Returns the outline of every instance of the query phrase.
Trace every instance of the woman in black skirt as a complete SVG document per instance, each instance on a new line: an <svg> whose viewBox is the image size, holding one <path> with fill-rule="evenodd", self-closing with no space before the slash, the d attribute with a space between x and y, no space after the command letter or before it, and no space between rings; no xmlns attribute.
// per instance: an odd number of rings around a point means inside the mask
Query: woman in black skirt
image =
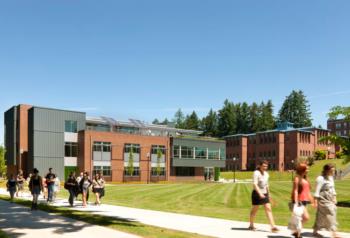
<svg viewBox="0 0 350 238"><path fill-rule="evenodd" d="M267 217L271 226L271 232L278 232L279 230L275 225L274 219L272 213L270 201L268 182L269 176L267 172L268 166L268 162L265 160L259 163L259 168L255 171L254 170L253 181L252 204L252 208L250 214L250 223L249 230L255 231L256 229L254 226L254 220L260 205L264 206Z"/></svg>
<svg viewBox="0 0 350 238"><path fill-rule="evenodd" d="M94 194L95 194L96 200L95 205L100 205L101 203L100 199L101 199L102 196L104 196L104 192L105 182L100 172L98 172L95 177L93 181L92 189Z"/></svg>

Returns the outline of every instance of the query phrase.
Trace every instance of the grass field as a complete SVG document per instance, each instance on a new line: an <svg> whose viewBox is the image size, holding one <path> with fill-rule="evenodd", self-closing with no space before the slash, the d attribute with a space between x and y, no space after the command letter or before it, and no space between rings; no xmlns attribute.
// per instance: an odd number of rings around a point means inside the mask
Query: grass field
<svg viewBox="0 0 350 238"><path fill-rule="evenodd" d="M130 184L110 185L106 187L106 195L103 199L103 202L109 204L163 211L212 217L244 221L248 221L251 204L251 197L252 185L249 183L243 184L239 183L235 184L201 183L187 183L183 184ZM287 175L285 181L271 181L270 185L273 202L273 212L276 220L279 225L287 225L290 215L288 208L288 201L290 200L291 188L291 174ZM350 232L350 224L348 216L350 213L350 180L335 181L338 195L338 201L341 206L338 210L338 220L340 230ZM318 161L312 168L310 172L310 181L314 181L320 172L322 167L327 161ZM263 223L267 223L263 210L258 213L257 222ZM313 208L309 207L311 215L311 221L306 226L311 228L315 212ZM344 166L341 160L334 160L339 168ZM67 191L62 191L61 195L68 197ZM312 187L316 186L312 182ZM93 195L90 200L94 200Z"/></svg>
<svg viewBox="0 0 350 238"><path fill-rule="evenodd" d="M337 159L333 159L335 160L327 160L315 161L315 163L310 169L309 176L310 180L315 180L316 177L321 173L322 169L323 166L327 163L333 163L336 165L336 169L343 169L349 165L347 165L343 164L343 160ZM270 181L291 181L292 176L292 172L288 172L288 171L285 172L269 171L270 179ZM236 173L236 179L241 180L252 179L253 173L252 171L245 172L241 172L239 171L237 172ZM229 179L233 179L233 175L234 176L232 171L228 172L221 172L220 177L222 178Z"/></svg>

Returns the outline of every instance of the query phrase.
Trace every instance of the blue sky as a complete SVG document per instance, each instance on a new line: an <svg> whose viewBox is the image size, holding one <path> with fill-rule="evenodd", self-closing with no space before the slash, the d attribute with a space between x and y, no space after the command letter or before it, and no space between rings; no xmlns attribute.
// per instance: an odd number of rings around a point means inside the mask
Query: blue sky
<svg viewBox="0 0 350 238"><path fill-rule="evenodd" d="M211 108L219 109L227 97L234 102L272 100L277 113L285 97L294 89L303 89L310 102L314 125L326 125L326 113L333 105L348 105L350 97L350 13L350 1L231 1L182 0L172 1L131 1L18 1L0 1L0 112L4 111L13 105L21 103L86 111L88 115L104 115L122 119L135 118L151 121L155 118L172 118L177 108L183 108L186 114L195 109L201 117ZM3 134L3 123L0 123L0 134ZM0 143L4 142L1 135Z"/></svg>

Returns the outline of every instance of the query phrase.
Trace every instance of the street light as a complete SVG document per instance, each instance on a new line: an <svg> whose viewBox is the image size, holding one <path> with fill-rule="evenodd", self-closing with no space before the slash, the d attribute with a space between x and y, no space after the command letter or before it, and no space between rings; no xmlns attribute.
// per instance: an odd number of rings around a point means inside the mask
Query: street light
<svg viewBox="0 0 350 238"><path fill-rule="evenodd" d="M234 179L233 181L235 184L236 180L236 174L235 176L236 168L236 162L237 158L235 157L233 158L234 166L234 172L233 170Z"/></svg>

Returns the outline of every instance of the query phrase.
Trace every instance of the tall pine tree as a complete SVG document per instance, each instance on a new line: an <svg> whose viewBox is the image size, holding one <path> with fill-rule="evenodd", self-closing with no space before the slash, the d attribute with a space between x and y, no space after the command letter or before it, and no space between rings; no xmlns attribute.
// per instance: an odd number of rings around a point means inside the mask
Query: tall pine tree
<svg viewBox="0 0 350 238"><path fill-rule="evenodd" d="M199 120L197 115L195 111L194 111L190 114L192 115L188 115L185 120L184 125L185 125L185 129L198 130L199 130L200 122L200 120Z"/></svg>
<svg viewBox="0 0 350 238"><path fill-rule="evenodd" d="M234 103L230 102L226 99L224 103L223 108L219 110L218 117L218 135L220 136L224 136L232 134L236 134L237 125L236 124L236 112Z"/></svg>
<svg viewBox="0 0 350 238"><path fill-rule="evenodd" d="M175 113L174 117L175 127L178 128L182 128L183 130L184 126L185 117L182 111L180 110L182 109L177 109L179 110Z"/></svg>
<svg viewBox="0 0 350 238"><path fill-rule="evenodd" d="M307 127L312 125L312 121L311 116L310 107L305 95L302 91L295 91L293 90L289 96L287 96L279 112L278 119L280 121L288 121L294 123L294 127L297 128L303 127Z"/></svg>
<svg viewBox="0 0 350 238"><path fill-rule="evenodd" d="M206 136L215 136L217 135L218 119L216 112L211 109L208 114L207 116L202 119L201 128L203 130L203 134Z"/></svg>

